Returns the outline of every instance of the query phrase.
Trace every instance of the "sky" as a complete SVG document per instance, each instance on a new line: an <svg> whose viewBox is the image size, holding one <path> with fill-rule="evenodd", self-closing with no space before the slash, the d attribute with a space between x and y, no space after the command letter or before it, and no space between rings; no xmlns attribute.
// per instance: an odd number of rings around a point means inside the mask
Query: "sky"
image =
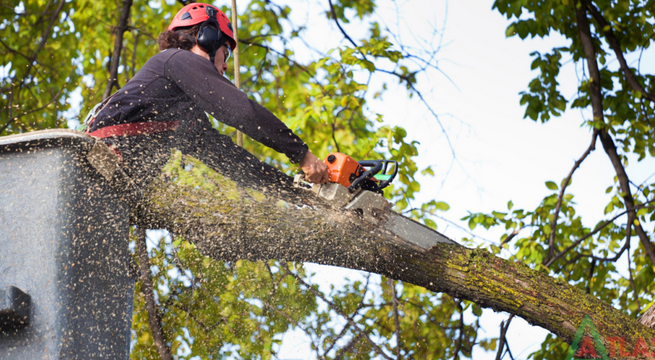
<svg viewBox="0 0 655 360"><path fill-rule="evenodd" d="M419 78L418 87L436 112L452 144L451 149L438 122L418 99L408 99L404 88L394 85L394 79L381 75L374 77L371 87L384 83L390 85L390 92L379 100L369 99L369 109L384 116L386 124L403 126L408 131L408 138L419 141L419 168L432 165L436 176L422 178L419 203L433 199L447 202L452 208L441 216L466 228L466 223L458 220L470 212L506 211L508 201L512 200L515 208L534 209L547 194L546 181L560 182L590 144L591 132L580 124L590 117L590 112L569 110L562 116L543 124L523 118L525 108L519 105L520 93L537 74L530 69L532 51L546 52L557 46L567 45L566 40L559 36L537 39L506 38L504 33L510 21L493 9L491 0L460 1L426 0L390 1L379 0L375 17L385 23L407 43L428 35L436 28L443 37L436 37L431 45L442 47L438 54L440 72L434 70ZM604 190L613 183L614 171L599 144L576 173L567 193L574 194L578 212L590 227L604 217L603 210L609 199ZM339 30L332 24L315 15L320 7L312 2L288 0L295 17L312 25L307 32L313 47L327 49L345 43ZM524 358L537 349L548 332L517 318L513 320L508 333L508 341L515 358ZM314 282L327 292L330 284L338 285L346 278L362 277L363 273L339 268L310 264L306 267L315 273ZM291 331L284 336L279 359L311 359L307 340L300 331ZM569 60L563 67L558 79L564 96L571 101L574 97L580 70ZM655 172L655 162L648 159L640 163L631 157L629 175L635 183L640 184ZM509 314L485 310L481 322L484 337L498 336L500 321L506 319ZM471 236L448 222L438 221L439 230L455 240ZM641 67L643 72L655 72L655 51L642 54ZM498 242L501 232L476 229L477 240ZM364 36L366 29L347 23L345 27L353 38L358 39ZM495 359L495 354L479 350L472 355L476 359ZM637 56L628 56L629 64L636 66ZM302 54L302 46L298 45L295 53Z"/></svg>

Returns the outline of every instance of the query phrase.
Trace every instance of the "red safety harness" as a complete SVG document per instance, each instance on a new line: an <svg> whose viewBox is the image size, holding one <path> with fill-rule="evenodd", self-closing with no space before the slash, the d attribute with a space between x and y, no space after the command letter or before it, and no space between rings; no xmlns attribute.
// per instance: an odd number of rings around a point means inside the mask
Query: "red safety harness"
<svg viewBox="0 0 655 360"><path fill-rule="evenodd" d="M167 121L163 122L146 122L122 124L104 127L90 133L91 136L102 139L104 138L116 136L130 136L157 133L176 129L179 124L179 121Z"/></svg>
<svg viewBox="0 0 655 360"><path fill-rule="evenodd" d="M98 114L106 107L110 99L116 94L112 94L111 96L93 108L85 120L85 127L84 132L96 138L101 139L118 136L129 136L151 134L174 130L179 126L179 121L145 122L121 124L104 127L91 132L90 129ZM110 144L107 144L112 151L121 159L121 163L123 163L123 158L120 152Z"/></svg>

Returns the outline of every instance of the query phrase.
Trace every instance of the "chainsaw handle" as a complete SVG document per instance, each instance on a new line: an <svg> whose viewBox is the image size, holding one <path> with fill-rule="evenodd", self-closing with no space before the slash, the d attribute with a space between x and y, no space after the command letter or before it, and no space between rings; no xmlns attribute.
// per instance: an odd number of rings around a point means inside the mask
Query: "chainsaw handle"
<svg viewBox="0 0 655 360"><path fill-rule="evenodd" d="M394 165L394 171L390 178L381 182L381 183L370 191L379 191L385 188L393 181L396 176L398 172L398 165L397 161L391 160L363 160L358 163L363 166L375 166L374 163L379 163L383 164L382 173L386 175L389 165L392 164ZM378 170L374 175L378 173L381 170Z"/></svg>
<svg viewBox="0 0 655 360"><path fill-rule="evenodd" d="M368 160L366 161L360 161L359 164L363 166L367 165L361 163L363 162L371 164L367 166L372 166L374 167L371 169L366 171L354 181L352 183L348 189L351 193L357 190L361 186L364 181L369 179L378 173L382 168L383 163L379 160Z"/></svg>
<svg viewBox="0 0 655 360"><path fill-rule="evenodd" d="M378 191L383 189L387 187L393 180L397 174L398 170L398 165L396 161L390 160L363 160L358 162L361 166L366 167L372 167L371 169L366 171L353 182L349 188L349 192L353 192L361 186L364 181L369 179L377 174L382 170L384 175L387 172L389 164L394 164L395 166L394 171L390 178L386 180L381 182L379 185L372 189L369 190L374 191Z"/></svg>

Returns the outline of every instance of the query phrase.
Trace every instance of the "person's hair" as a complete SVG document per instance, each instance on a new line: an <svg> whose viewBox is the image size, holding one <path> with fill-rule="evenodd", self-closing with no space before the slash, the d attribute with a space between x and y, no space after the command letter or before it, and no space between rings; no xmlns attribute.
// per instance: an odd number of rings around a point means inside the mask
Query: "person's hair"
<svg viewBox="0 0 655 360"><path fill-rule="evenodd" d="M185 50L191 50L196 44L195 40L199 31L199 29L202 24L197 24L191 27L181 28L171 31L162 31L158 37L158 42L160 50L161 51L172 48L177 48Z"/></svg>

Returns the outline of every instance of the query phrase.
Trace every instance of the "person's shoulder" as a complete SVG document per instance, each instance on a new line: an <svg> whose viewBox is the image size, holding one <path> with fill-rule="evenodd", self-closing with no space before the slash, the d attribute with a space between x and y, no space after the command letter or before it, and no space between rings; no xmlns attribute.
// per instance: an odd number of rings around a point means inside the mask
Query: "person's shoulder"
<svg viewBox="0 0 655 360"><path fill-rule="evenodd" d="M189 63L193 63L196 64L201 63L208 62L207 59L188 50L178 49L166 49L158 54L170 61Z"/></svg>

